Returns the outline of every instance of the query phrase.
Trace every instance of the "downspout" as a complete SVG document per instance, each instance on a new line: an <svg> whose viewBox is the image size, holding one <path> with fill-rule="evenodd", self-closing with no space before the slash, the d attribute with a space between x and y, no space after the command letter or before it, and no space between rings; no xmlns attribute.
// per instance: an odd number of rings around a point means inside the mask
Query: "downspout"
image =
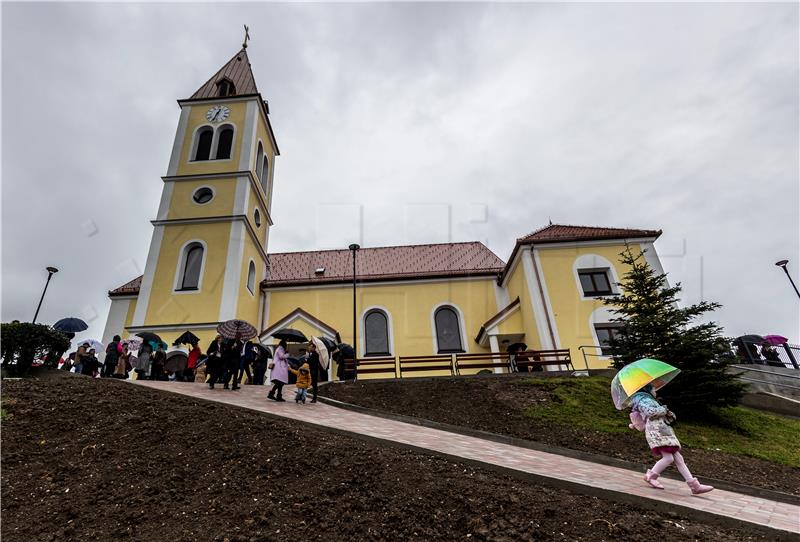
<svg viewBox="0 0 800 542"><path fill-rule="evenodd" d="M536 277L537 285L542 301L542 307L545 313L548 330L551 340L554 350L558 348L552 327L550 314L548 312L548 304L546 301L541 278L534 254L535 249L532 245L530 252L535 276Z"/></svg>

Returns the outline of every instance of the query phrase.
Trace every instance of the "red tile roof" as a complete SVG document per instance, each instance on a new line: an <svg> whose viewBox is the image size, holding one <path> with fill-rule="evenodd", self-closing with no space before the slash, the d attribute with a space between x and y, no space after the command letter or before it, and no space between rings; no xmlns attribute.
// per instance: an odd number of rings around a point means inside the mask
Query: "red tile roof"
<svg viewBox="0 0 800 542"><path fill-rule="evenodd" d="M217 84L225 78L229 79L235 85L235 95L253 95L258 93L248 56L245 49L242 49L216 73L193 94L189 99L202 99L215 98L219 97Z"/></svg>
<svg viewBox="0 0 800 542"><path fill-rule="evenodd" d="M140 276L135 278L121 286L113 290L109 291L109 296L131 295L138 294L143 276Z"/></svg>
<svg viewBox="0 0 800 542"><path fill-rule="evenodd" d="M357 280L364 281L423 278L495 275L502 271L505 263L480 242L467 242L368 248L359 249L356 259L356 270ZM270 254L268 279L263 283L268 287L291 285L348 282L352 280L352 254L350 250L334 250ZM317 268L325 268L324 273L315 274Z"/></svg>
<svg viewBox="0 0 800 542"><path fill-rule="evenodd" d="M581 226L551 224L517 240L520 244L532 244L600 240L652 237L660 237L662 230L652 230L617 228Z"/></svg>

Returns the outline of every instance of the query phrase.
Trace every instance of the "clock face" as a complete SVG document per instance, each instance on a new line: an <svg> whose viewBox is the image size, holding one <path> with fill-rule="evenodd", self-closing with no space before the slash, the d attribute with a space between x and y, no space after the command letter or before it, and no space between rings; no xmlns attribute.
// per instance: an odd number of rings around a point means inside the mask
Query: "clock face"
<svg viewBox="0 0 800 542"><path fill-rule="evenodd" d="M206 117L208 121L213 122L220 122L228 118L230 111L227 106L221 105L223 106L215 106L208 110Z"/></svg>

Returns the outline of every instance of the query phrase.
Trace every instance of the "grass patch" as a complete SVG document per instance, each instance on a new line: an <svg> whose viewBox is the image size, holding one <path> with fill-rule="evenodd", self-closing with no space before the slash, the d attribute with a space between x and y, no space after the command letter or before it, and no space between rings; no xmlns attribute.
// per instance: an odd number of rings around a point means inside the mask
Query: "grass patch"
<svg viewBox="0 0 800 542"><path fill-rule="evenodd" d="M800 469L800 421L742 407L718 409L712 421L678 421L674 426L680 442L689 447L723 452L754 457L794 467ZM627 411L617 411L611 402L609 390L611 379L606 377L584 377L580 378L556 378L544 380L533 379L524 381L523 384L543 387L554 395L555 401L525 410L526 416L547 422L609 433L631 432Z"/></svg>

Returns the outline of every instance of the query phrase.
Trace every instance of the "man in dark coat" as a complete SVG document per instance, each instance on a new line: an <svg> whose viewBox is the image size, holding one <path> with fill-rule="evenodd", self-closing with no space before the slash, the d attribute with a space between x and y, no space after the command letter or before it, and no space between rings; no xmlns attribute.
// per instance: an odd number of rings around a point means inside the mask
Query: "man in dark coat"
<svg viewBox="0 0 800 542"><path fill-rule="evenodd" d="M308 363L311 375L311 379L313 394L311 403L316 403L317 401L319 372L320 366L320 361L316 346L313 341L309 343L306 362Z"/></svg>
<svg viewBox="0 0 800 542"><path fill-rule="evenodd" d="M223 363L222 359L223 349L223 341L221 336L217 335L215 339L210 345L207 350L207 354L206 371L209 376L208 384L210 389L214 389L214 385L219 381L222 381L222 375Z"/></svg>
<svg viewBox="0 0 800 542"><path fill-rule="evenodd" d="M118 350L121 339L119 335L114 335L112 342L106 347L106 355L103 367L102 377L113 377L119 358L119 352Z"/></svg>
<svg viewBox="0 0 800 542"><path fill-rule="evenodd" d="M239 380L238 376L241 363L241 354L243 343L237 339L235 340L226 340L223 346L223 360L226 373L224 383L224 389L229 389L229 384L232 380L231 390L235 390L239 389Z"/></svg>

